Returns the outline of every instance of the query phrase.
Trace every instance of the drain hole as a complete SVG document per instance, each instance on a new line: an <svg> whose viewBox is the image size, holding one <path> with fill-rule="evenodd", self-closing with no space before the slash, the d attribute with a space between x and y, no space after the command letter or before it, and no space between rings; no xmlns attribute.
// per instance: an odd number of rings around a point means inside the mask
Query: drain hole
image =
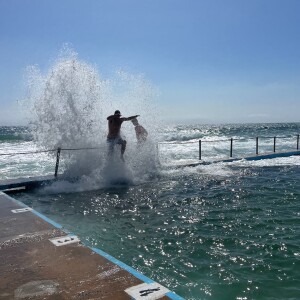
<svg viewBox="0 0 300 300"><path fill-rule="evenodd" d="M27 207L25 208L10 210L14 213L20 213L25 212L32 211L32 208Z"/></svg>
<svg viewBox="0 0 300 300"><path fill-rule="evenodd" d="M77 242L80 242L79 238L76 236L66 236L68 237L63 237L52 239L49 240L54 244L54 245L59 246L65 245Z"/></svg>

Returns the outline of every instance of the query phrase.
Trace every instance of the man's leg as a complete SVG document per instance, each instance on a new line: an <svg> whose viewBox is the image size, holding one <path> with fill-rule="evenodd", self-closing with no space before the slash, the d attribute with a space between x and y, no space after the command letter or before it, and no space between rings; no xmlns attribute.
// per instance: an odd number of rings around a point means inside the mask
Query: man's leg
<svg viewBox="0 0 300 300"><path fill-rule="evenodd" d="M115 141L110 139L107 140L108 148L108 156L112 156L114 149L114 145Z"/></svg>
<svg viewBox="0 0 300 300"><path fill-rule="evenodd" d="M121 143L121 160L124 161L124 157L123 156L126 149L127 140L126 142L126 140L122 140Z"/></svg>

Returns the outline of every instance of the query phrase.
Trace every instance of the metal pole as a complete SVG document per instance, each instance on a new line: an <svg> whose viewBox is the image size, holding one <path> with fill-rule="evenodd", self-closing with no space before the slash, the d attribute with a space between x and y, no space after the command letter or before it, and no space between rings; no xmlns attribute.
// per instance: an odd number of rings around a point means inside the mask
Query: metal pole
<svg viewBox="0 0 300 300"><path fill-rule="evenodd" d="M256 137L256 155L258 155L258 137Z"/></svg>
<svg viewBox="0 0 300 300"><path fill-rule="evenodd" d="M297 136L297 150L299 150L299 133Z"/></svg>
<svg viewBox="0 0 300 300"><path fill-rule="evenodd" d="M55 172L54 176L57 177L58 172L59 162L61 149L62 148L58 147L57 152L56 161Z"/></svg>
<svg viewBox="0 0 300 300"><path fill-rule="evenodd" d="M201 160L201 155L202 149L201 140L199 140L199 160Z"/></svg>
<svg viewBox="0 0 300 300"><path fill-rule="evenodd" d="M274 137L274 142L273 151L275 154L276 150L276 137Z"/></svg>
<svg viewBox="0 0 300 300"><path fill-rule="evenodd" d="M231 138L230 141L230 157L234 156L233 155L233 138Z"/></svg>

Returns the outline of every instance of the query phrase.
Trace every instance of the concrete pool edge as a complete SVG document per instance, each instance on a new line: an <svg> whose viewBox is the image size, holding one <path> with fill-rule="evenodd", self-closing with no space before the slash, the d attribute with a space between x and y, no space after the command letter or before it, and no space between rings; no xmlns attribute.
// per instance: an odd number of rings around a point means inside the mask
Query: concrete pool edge
<svg viewBox="0 0 300 300"><path fill-rule="evenodd" d="M84 247L89 249L98 255L106 259L117 266L126 271L143 282L148 284L157 283L151 279L124 263L115 258L109 254L100 249L86 245L82 241L81 243ZM31 212L36 216L41 219L70 236L72 234L63 229L63 226L54 221L33 209L32 208ZM4 197L13 202L19 206L23 208L29 208L24 203L8 195L4 192L0 191L0 196ZM165 295L167 298L175 300L183 300L185 299L170 290Z"/></svg>

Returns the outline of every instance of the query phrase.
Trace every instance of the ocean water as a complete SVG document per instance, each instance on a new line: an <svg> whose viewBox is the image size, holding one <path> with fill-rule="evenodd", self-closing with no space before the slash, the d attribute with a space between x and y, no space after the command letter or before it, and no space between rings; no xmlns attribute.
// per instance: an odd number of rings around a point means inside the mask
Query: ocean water
<svg viewBox="0 0 300 300"><path fill-rule="evenodd" d="M0 127L0 179L54 174L56 151L42 152L37 151L55 149L58 145L64 148L95 147L89 150L62 150L59 180L54 184L33 191L18 193L13 196L61 224L69 231L78 234L84 243L100 248L187 299L300 299L300 156L264 160L206 164L195 167L176 166L197 161L199 154L198 141L202 140L202 160L207 161L229 157L230 138L233 138L233 157L256 155L256 137L259 137L259 153L272 152L274 139L276 135L276 151L295 150L297 145L297 136L300 132L300 123L283 123L279 124L185 125L168 125L158 129L145 126L149 131L149 142L142 148L137 148L131 124L124 124L124 131L128 141L128 148L125 155L126 163L122 164L117 156L112 162L106 160L105 141L94 144L76 133L76 140L65 135L60 141L57 137L51 146L50 133L45 135L45 125L42 136L29 127ZM63 125L56 134L60 137L65 132L74 132ZM6 153L24 153L7 156Z"/></svg>

